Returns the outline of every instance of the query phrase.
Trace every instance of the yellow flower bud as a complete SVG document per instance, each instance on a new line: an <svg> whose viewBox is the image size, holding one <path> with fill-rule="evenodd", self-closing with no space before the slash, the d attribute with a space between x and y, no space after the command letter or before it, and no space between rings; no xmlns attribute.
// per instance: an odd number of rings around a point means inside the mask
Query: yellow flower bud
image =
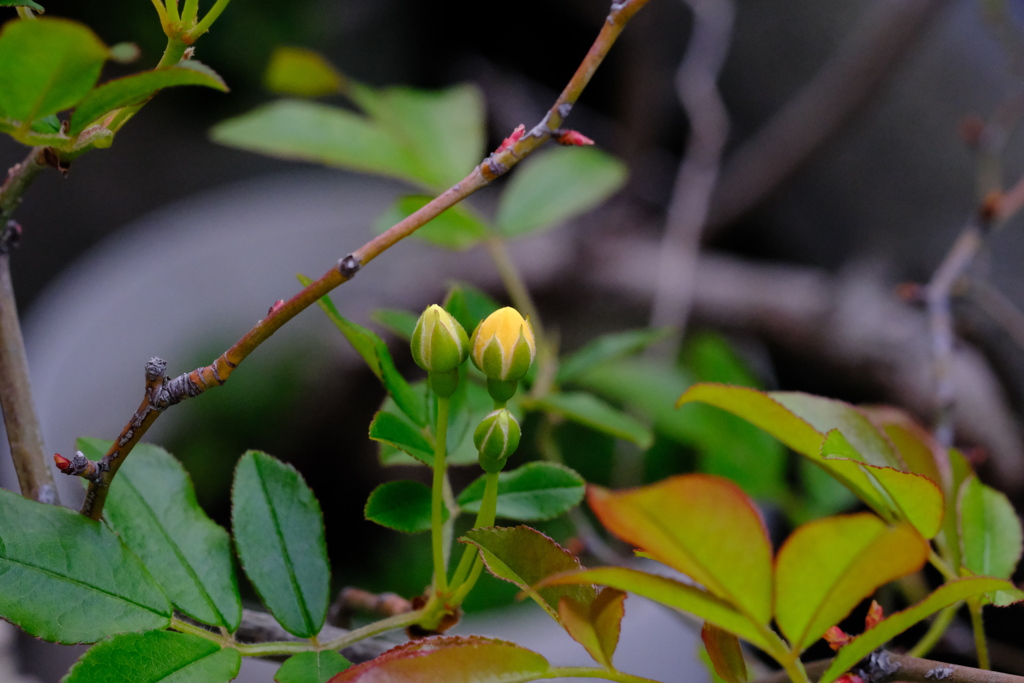
<svg viewBox="0 0 1024 683"><path fill-rule="evenodd" d="M536 349L533 331L529 321L523 318L518 311L510 307L505 307L493 313L480 323L474 332L471 345L471 360L485 375L488 379L504 382L516 382L526 374L535 357Z"/></svg>

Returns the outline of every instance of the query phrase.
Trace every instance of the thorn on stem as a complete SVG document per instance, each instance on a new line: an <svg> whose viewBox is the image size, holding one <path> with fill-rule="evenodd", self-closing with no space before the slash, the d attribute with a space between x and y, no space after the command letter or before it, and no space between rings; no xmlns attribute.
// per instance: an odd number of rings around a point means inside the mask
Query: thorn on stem
<svg viewBox="0 0 1024 683"><path fill-rule="evenodd" d="M279 310L284 306L284 299L279 299L268 309L267 316L269 316L273 314Z"/></svg>

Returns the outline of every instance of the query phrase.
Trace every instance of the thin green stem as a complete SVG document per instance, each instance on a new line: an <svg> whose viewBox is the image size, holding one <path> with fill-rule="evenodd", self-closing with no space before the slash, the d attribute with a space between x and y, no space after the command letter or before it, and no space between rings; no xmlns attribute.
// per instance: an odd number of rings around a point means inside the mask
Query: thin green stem
<svg viewBox="0 0 1024 683"><path fill-rule="evenodd" d="M986 670L991 669L991 665L986 636L984 632L984 621L982 611L983 607L981 603L975 600L969 600L968 605L974 637L979 669Z"/></svg>
<svg viewBox="0 0 1024 683"><path fill-rule="evenodd" d="M390 630L405 628L419 622L426 615L425 610L421 609L392 616L353 630L344 635L321 644L321 651L338 651L351 646L360 641Z"/></svg>
<svg viewBox="0 0 1024 683"><path fill-rule="evenodd" d="M247 644L240 644L236 643L229 646L237 650L242 656L251 657L269 657L295 654L305 652L317 651L321 648L308 641L278 641L274 642Z"/></svg>
<svg viewBox="0 0 1024 683"><path fill-rule="evenodd" d="M799 656L792 656L794 657L780 659L779 662L789 677L792 683L811 683L809 677Z"/></svg>
<svg viewBox="0 0 1024 683"><path fill-rule="evenodd" d="M151 0L157 12L161 22L161 25L165 31L169 29L169 20L166 9L160 0Z"/></svg>
<svg viewBox="0 0 1024 683"><path fill-rule="evenodd" d="M481 573L483 566L479 556L478 549L472 545L467 545L452 583L455 588L451 602L456 605L461 604L475 584ZM496 518L496 507L498 495L499 472L490 472L485 474L485 489L475 523L474 528L493 526ZM463 579L463 575L470 566L471 562L472 567L467 576Z"/></svg>
<svg viewBox="0 0 1024 683"><path fill-rule="evenodd" d="M193 43L197 38L209 30L209 29L228 5L230 0L217 0L214 5L198 24L186 34Z"/></svg>
<svg viewBox="0 0 1024 683"><path fill-rule="evenodd" d="M947 581L953 581L959 578L953 570L948 565L945 560L936 553L934 549L930 549L929 554L929 563L939 571Z"/></svg>
<svg viewBox="0 0 1024 683"><path fill-rule="evenodd" d="M443 594L447 592L447 554L445 550L443 527L444 489L446 466L447 433L449 417L450 399L445 397L438 397L437 402L438 408L433 470L431 519L432 548L434 569L434 585L436 593Z"/></svg>
<svg viewBox="0 0 1024 683"><path fill-rule="evenodd" d="M156 68L169 68L179 63L183 57L185 51L188 47L184 41L176 38L169 38L165 50ZM108 129L116 133L149 101L147 100L141 103L121 108L108 125Z"/></svg>
<svg viewBox="0 0 1024 683"><path fill-rule="evenodd" d="M196 22L198 14L198 0L186 0L181 14L183 21L187 24L193 24Z"/></svg>
<svg viewBox="0 0 1024 683"><path fill-rule="evenodd" d="M167 15L171 23L180 23L180 16L178 11L177 0L166 0L166 5Z"/></svg>
<svg viewBox="0 0 1024 683"><path fill-rule="evenodd" d="M170 628L178 632L198 636L210 640L224 647L233 647L237 644L229 637L226 638L218 633L210 631L202 627L182 620L176 617L172 617L171 621Z"/></svg>
<svg viewBox="0 0 1024 683"><path fill-rule="evenodd" d="M955 616L960 606L960 602L942 609L933 620L924 636L907 652L907 656L918 657L924 657L937 644L945 632Z"/></svg>

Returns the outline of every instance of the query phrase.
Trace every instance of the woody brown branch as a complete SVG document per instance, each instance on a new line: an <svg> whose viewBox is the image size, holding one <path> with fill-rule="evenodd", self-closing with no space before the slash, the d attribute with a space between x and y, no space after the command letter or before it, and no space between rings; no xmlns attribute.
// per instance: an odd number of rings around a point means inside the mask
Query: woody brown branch
<svg viewBox="0 0 1024 683"><path fill-rule="evenodd" d="M12 458L22 495L39 502L58 503L58 495L43 447L42 433L32 397L28 365L9 265L10 251L20 233L20 228L10 218L25 192L46 164L43 148L34 148L22 162L12 167L0 189L0 307L0 402Z"/></svg>
<svg viewBox="0 0 1024 683"><path fill-rule="evenodd" d="M362 246L282 305L276 306L244 336L212 363L170 380L164 377L152 379L148 366L146 392L144 399L103 460L108 467L100 481L91 481L80 513L94 519L101 518L109 486L122 462L165 408L187 398L196 397L210 388L223 385L242 361L276 331L306 308L352 277L364 266L392 246L441 213L498 178L547 141L559 129L575 103L627 23L650 0L623 0L614 2L597 38L561 94L539 123L515 143L490 155L467 176L423 207Z"/></svg>
<svg viewBox="0 0 1024 683"><path fill-rule="evenodd" d="M898 654L884 653L888 664L888 673L871 677L867 683L888 683L892 681L906 681L912 683L1024 683L1024 677L1015 675L950 664ZM812 680L817 680L831 664L831 660L820 660L805 664L806 671ZM754 683L785 683L789 678L783 671L757 679Z"/></svg>

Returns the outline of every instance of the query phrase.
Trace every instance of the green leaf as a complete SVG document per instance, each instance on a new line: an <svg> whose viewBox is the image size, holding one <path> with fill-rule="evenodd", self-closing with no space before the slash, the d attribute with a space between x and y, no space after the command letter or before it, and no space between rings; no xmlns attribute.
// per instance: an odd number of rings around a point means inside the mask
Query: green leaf
<svg viewBox="0 0 1024 683"><path fill-rule="evenodd" d="M438 246L455 250L466 250L478 244L487 236L489 228L464 205L458 204L446 210L414 232L413 236ZM375 232L381 233L417 211L430 202L435 197L422 195L409 195L399 199L383 214L375 222Z"/></svg>
<svg viewBox="0 0 1024 683"><path fill-rule="evenodd" d="M148 683L198 681L205 683L227 683L237 676L241 663L241 657L237 649L223 648L208 639L192 635L163 631L150 631L145 633L129 633L113 637L90 648L63 679L61 683Z"/></svg>
<svg viewBox="0 0 1024 683"><path fill-rule="evenodd" d="M891 615L883 620L873 628L854 638L841 648L835 658L823 674L819 683L831 683L869 654L915 624L945 608L967 598L990 592L1014 589L1008 581L985 577L977 577L951 581L937 588L926 598L913 606Z"/></svg>
<svg viewBox="0 0 1024 683"><path fill-rule="evenodd" d="M749 498L732 482L707 475L694 474L673 477L653 485L621 491L611 491L594 485L588 488L588 503L603 525L616 536L642 550L651 557L685 574L759 624L767 624L772 617L772 551L765 527L758 511Z"/></svg>
<svg viewBox="0 0 1024 683"><path fill-rule="evenodd" d="M385 410L377 411L369 429L369 436L372 440L388 444L406 453L427 466L432 466L434 457L434 446L422 431L406 419ZM386 461L384 464L395 464Z"/></svg>
<svg viewBox="0 0 1024 683"><path fill-rule="evenodd" d="M69 509L35 502L0 488L0 604L0 616L38 638L64 644L95 642L116 633L165 628L169 625L172 609L164 593L138 560L109 528Z"/></svg>
<svg viewBox="0 0 1024 683"><path fill-rule="evenodd" d="M599 399L592 394L584 392L560 392L549 394L538 400L531 401L529 407L560 416L612 436L632 442L645 449L649 447L653 441L653 434L643 424Z"/></svg>
<svg viewBox="0 0 1024 683"><path fill-rule="evenodd" d="M579 504L585 492L585 482L577 473L566 467L551 463L530 462L512 471L499 473L497 512L498 517L523 521L536 521L550 519L560 515ZM458 504L466 512L475 513L479 510L485 487L484 477L480 477L464 489L458 497Z"/></svg>
<svg viewBox="0 0 1024 683"><path fill-rule="evenodd" d="M712 384L697 384L680 396L678 405L701 402L727 411L759 427L831 474L882 515L890 519L901 518L912 519L926 535L935 536L943 513L934 504L941 499L941 492L923 477L901 473L905 466L884 435L857 408L841 402L805 394L786 392L760 392L749 388ZM880 474L879 467L891 470ZM861 463L876 467L860 467Z"/></svg>
<svg viewBox="0 0 1024 683"><path fill-rule="evenodd" d="M834 429L839 430L866 463L880 466L887 466L905 470L905 465L882 433L854 406L840 401L798 392L769 392L768 396L808 423L820 433L825 434Z"/></svg>
<svg viewBox="0 0 1024 683"><path fill-rule="evenodd" d="M370 316L376 322L405 341L409 341L411 337L418 319L418 315L410 311L397 309L385 309L376 309Z"/></svg>
<svg viewBox="0 0 1024 683"><path fill-rule="evenodd" d="M535 585L549 575L578 570L582 568L577 558L545 535L529 527L519 526L514 527L493 527L472 529L459 539L474 545L481 550L485 566L495 576L518 586L553 618L561 623L558 613L558 603L563 598L567 598L588 606L598 595L591 585L559 586L536 589Z"/></svg>
<svg viewBox="0 0 1024 683"><path fill-rule="evenodd" d="M960 491L958 509L961 550L964 567L978 574L1008 579L1012 576L1021 557L1024 540L1020 520L1010 502L1004 494L980 482L977 477L970 477L964 483Z"/></svg>
<svg viewBox="0 0 1024 683"><path fill-rule="evenodd" d="M612 587L656 601L674 609L694 615L739 636L765 651L772 651L773 647L766 639L761 628L727 602L694 585L624 567L604 567L595 569L587 569L550 576L539 583L539 587L573 584L594 584Z"/></svg>
<svg viewBox="0 0 1024 683"><path fill-rule="evenodd" d="M589 604L580 603L564 597L559 601L558 612L562 625L576 641L580 643L597 662L609 669L613 668L612 659L618 644L621 628L621 621L624 615L624 603L627 593L613 588L606 588L599 592L596 598Z"/></svg>
<svg viewBox="0 0 1024 683"><path fill-rule="evenodd" d="M349 668L352 664L339 653L331 651L305 652L294 655L285 661L275 675L274 679L275 683L324 683L337 674Z"/></svg>
<svg viewBox="0 0 1024 683"><path fill-rule="evenodd" d="M69 131L70 135L76 135L108 112L146 100L162 89L175 86L194 85L212 88L226 93L228 89L222 78L207 66L195 60L187 60L174 67L152 70L108 81L90 92L79 102L73 114Z"/></svg>
<svg viewBox="0 0 1024 683"><path fill-rule="evenodd" d="M364 511L366 519L386 527L407 533L417 533L431 529L431 489L427 485L414 481L401 480L389 482L379 485L368 498ZM447 508L442 508L443 520L447 521L449 514Z"/></svg>
<svg viewBox="0 0 1024 683"><path fill-rule="evenodd" d="M930 539L937 535L941 527L945 510L945 502L941 491L937 485L925 476L897 470L893 468L869 465L859 461L859 455L838 430L831 430L827 435L822 447L822 455L826 457L821 465L882 516L892 521L902 519L912 523L924 537Z"/></svg>
<svg viewBox="0 0 1024 683"><path fill-rule="evenodd" d="M482 291L466 283L453 283L450 288L443 307L460 323L470 336L482 320L501 307L499 303Z"/></svg>
<svg viewBox="0 0 1024 683"><path fill-rule="evenodd" d="M342 90L346 78L339 72L319 53L303 48L285 46L276 48L271 55L267 69L264 75L264 83L267 89L277 94L311 98L334 94Z"/></svg>
<svg viewBox="0 0 1024 683"><path fill-rule="evenodd" d="M0 6L23 6L28 7L39 13L45 12L45 9L40 5L32 0L0 0Z"/></svg>
<svg viewBox="0 0 1024 683"><path fill-rule="evenodd" d="M907 522L891 527L870 512L813 521L798 528L779 549L775 570L775 619L796 652L801 652L820 638L828 628L838 623L860 602L885 583L920 570L928 559L929 545Z"/></svg>
<svg viewBox="0 0 1024 683"><path fill-rule="evenodd" d="M396 682L401 681L421 683L501 683L517 681L529 681L546 677L551 668L546 659L538 654L512 643L478 636L458 637L431 637L408 642L392 649L374 659L350 668L332 679L330 683L347 683Z"/></svg>
<svg viewBox="0 0 1024 683"><path fill-rule="evenodd" d="M715 333L704 331L695 334L687 339L682 352L684 365L693 372L696 379L701 382L710 382L751 387L757 387L759 383L726 339Z"/></svg>
<svg viewBox="0 0 1024 683"><path fill-rule="evenodd" d="M319 103L285 99L265 105L241 116L224 121L213 128L210 133L214 142L280 158L307 161L357 171L384 175L417 184L422 171L412 152L388 132L358 114Z"/></svg>
<svg viewBox="0 0 1024 683"><path fill-rule="evenodd" d="M283 628L297 637L308 638L317 635L325 620L329 599L329 570L321 509L312 492L295 468L263 453L249 450L238 462L232 492L232 516L235 540L241 564L261 599Z"/></svg>
<svg viewBox="0 0 1024 683"><path fill-rule="evenodd" d="M634 354L654 343L666 337L667 330L639 329L602 335L561 361L556 379L560 383L569 382L590 369L606 361Z"/></svg>
<svg viewBox="0 0 1024 683"><path fill-rule="evenodd" d="M385 388L394 399L399 408L419 425L426 425L427 419L422 394L413 390L398 370L385 342L374 332L343 318L328 295L318 300L320 306L374 373L382 382ZM308 286L313 280L301 274L297 277L303 285Z"/></svg>
<svg viewBox="0 0 1024 683"><path fill-rule="evenodd" d="M482 157L483 133L483 104L478 91L471 86L459 86L442 91L419 91L403 87L377 91L351 82L348 93L367 112L368 116L317 103L286 99L263 106L247 114L223 122L212 129L211 136L216 142L282 158L309 161L356 171L375 173L403 180L431 190L445 189L469 173Z"/></svg>
<svg viewBox="0 0 1024 683"><path fill-rule="evenodd" d="M945 487L951 476L951 465L949 456L928 430L921 426L903 410L889 406L867 406L858 408L875 426L879 428L896 448L902 461L906 463L909 471L926 477L941 487Z"/></svg>
<svg viewBox="0 0 1024 683"><path fill-rule="evenodd" d="M76 22L63 19L39 18L28 20L7 21L0 34L0 108L10 117L21 121L25 124L69 108L78 103L95 85L108 52L106 46L88 27Z"/></svg>
<svg viewBox="0 0 1024 683"><path fill-rule="evenodd" d="M189 616L207 624L223 626L233 633L241 621L241 604L228 533L208 517L199 506L192 483L180 463L164 450L149 444L139 444L119 471L116 486L111 487L105 509L105 518L161 585L175 606ZM112 442L81 438L76 445L91 459L99 459L109 448Z"/></svg>
<svg viewBox="0 0 1024 683"><path fill-rule="evenodd" d="M405 147L417 163L416 174L421 183L435 190L443 190L455 184L469 173L484 157L485 128L484 103L480 91L474 86L468 84L432 91L401 87L373 90L358 84L349 93L378 126Z"/></svg>
<svg viewBox="0 0 1024 683"><path fill-rule="evenodd" d="M625 184L627 172L624 164L605 152L592 148L565 147L553 149L535 155L522 164L510 180L500 199L495 224L501 232L510 237L522 236L540 229L550 228L596 207L616 192Z"/></svg>

